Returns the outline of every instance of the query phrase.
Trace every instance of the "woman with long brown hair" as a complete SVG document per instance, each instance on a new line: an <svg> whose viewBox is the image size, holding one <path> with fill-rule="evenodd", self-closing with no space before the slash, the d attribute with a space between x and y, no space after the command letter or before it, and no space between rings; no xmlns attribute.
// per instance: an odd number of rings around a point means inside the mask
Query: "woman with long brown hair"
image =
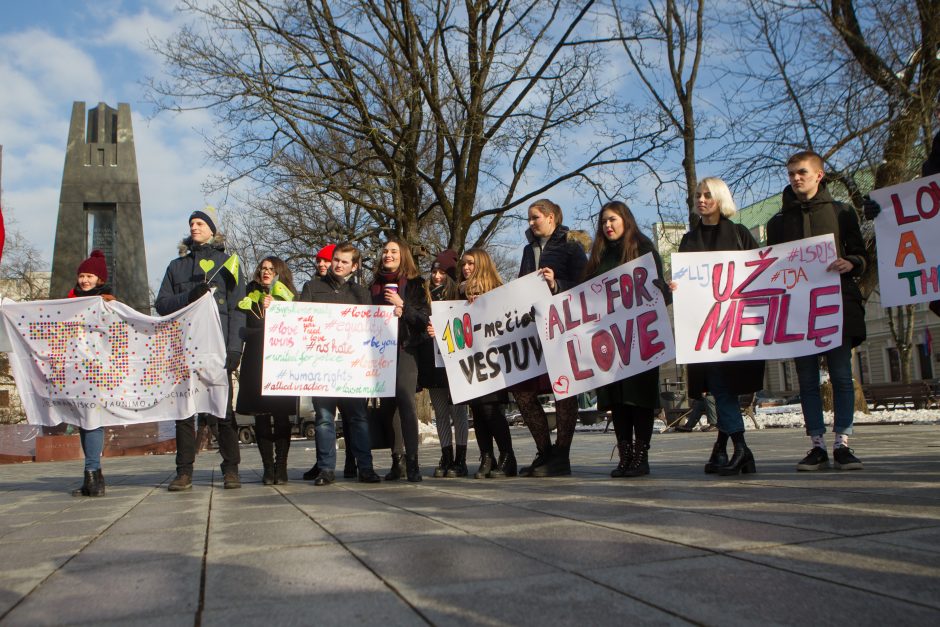
<svg viewBox="0 0 940 627"><path fill-rule="evenodd" d="M631 477L649 474L648 452L653 431L654 415L659 405L659 366L597 389L597 409L611 411L618 444L620 458L618 466L610 473L614 477ZM662 261L651 240L640 232L633 214L624 202L610 201L602 207L595 236L584 275L587 280L651 252L656 264L658 277L654 284L662 291L667 303L671 302L671 292L663 281Z"/></svg>
<svg viewBox="0 0 940 627"><path fill-rule="evenodd" d="M398 237L390 237L385 244L379 259L371 289L372 300L374 304L394 306L394 315L399 318L396 393L392 398L382 398L378 413L392 441L394 437L393 417L398 409L405 456L407 481L422 482L418 459L418 423L415 400L418 374L417 354L422 344L428 340L427 328L430 321L430 305L427 287L417 268L408 245ZM401 453L393 449L391 471L386 475L385 480L396 480L401 478Z"/></svg>

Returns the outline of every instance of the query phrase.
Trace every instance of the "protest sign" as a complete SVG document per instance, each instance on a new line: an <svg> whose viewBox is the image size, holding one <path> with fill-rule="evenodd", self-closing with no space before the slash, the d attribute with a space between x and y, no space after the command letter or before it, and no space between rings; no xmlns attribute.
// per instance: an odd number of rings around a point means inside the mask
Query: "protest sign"
<svg viewBox="0 0 940 627"><path fill-rule="evenodd" d="M395 395L398 321L393 312L394 307L300 302L273 301L266 312L262 377L262 395L298 395L322 397L386 397Z"/></svg>
<svg viewBox="0 0 940 627"><path fill-rule="evenodd" d="M460 403L502 389L545 373L546 369L534 317L533 303L549 298L551 294L544 280L539 275L532 273L493 290L475 299L473 303L450 301L433 302L431 320L435 330L435 339L444 360L453 402Z"/></svg>
<svg viewBox="0 0 940 627"><path fill-rule="evenodd" d="M213 298L208 295L172 315L157 318L146 316L117 301L106 303L101 297L91 297L19 303L4 302L2 308L3 325L12 347L10 359L19 394L30 423L52 426L64 422L88 429L153 421L180 420L201 412L225 417L229 381L224 366L226 354L218 310Z"/></svg>
<svg viewBox="0 0 940 627"><path fill-rule="evenodd" d="M885 307L927 302L940 299L940 249L937 245L940 238L940 175L934 175L905 183L872 191L869 195L881 205L882 210L874 221L876 237L881 304Z"/></svg>
<svg viewBox="0 0 940 627"><path fill-rule="evenodd" d="M747 251L720 251L693 253L673 253L672 258L672 280L678 285L673 295L677 363L694 363L756 359L781 359L819 353L842 345L842 307L840 274L826 269L838 257L833 236L829 234Z"/></svg>
<svg viewBox="0 0 940 627"><path fill-rule="evenodd" d="M672 359L675 353L673 337L663 292L652 283L658 276L653 254L647 254L591 279L572 289L536 303L536 316L554 396L558 399L576 395L648 370Z"/></svg>

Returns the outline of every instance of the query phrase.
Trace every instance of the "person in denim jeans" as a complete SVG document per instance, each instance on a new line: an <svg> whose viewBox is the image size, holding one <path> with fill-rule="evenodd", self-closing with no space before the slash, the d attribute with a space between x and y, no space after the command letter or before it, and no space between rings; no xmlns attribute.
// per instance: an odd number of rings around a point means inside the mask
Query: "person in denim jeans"
<svg viewBox="0 0 940 627"><path fill-rule="evenodd" d="M359 482L374 483L381 481L373 469L367 412L367 398L341 398L317 397L315 426L316 436L317 474L314 478L314 486L324 486L332 484L335 480L336 453L335 408L339 408L346 420L344 435L347 448L355 457ZM325 276L317 276L305 284L299 301L361 305L371 305L371 297L367 290L355 282L353 274L359 267L360 253L356 247L348 243L341 243L334 248L330 268Z"/></svg>
<svg viewBox="0 0 940 627"><path fill-rule="evenodd" d="M807 435L811 438L811 449L797 465L797 470L810 471L828 467L829 460L824 437L826 430L823 418L820 390L819 359L825 357L833 390L835 443L833 453L836 467L848 470L861 469L862 464L848 445L854 418L854 393L851 362L851 349L862 343L866 336L863 300L855 279L863 273L867 263L864 244L855 210L851 207L834 201L826 186L823 161L819 155L810 151L795 153L786 163L790 185L784 189L782 210L767 223L767 244L771 245L830 233L834 234L838 255L827 270L841 274L841 291L843 306L843 343L818 355L803 356L795 359L802 408Z"/></svg>

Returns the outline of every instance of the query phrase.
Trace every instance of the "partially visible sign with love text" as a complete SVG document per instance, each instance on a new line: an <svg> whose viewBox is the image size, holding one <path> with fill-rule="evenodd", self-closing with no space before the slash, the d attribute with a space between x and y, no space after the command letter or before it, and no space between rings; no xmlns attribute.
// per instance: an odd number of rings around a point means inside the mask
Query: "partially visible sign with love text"
<svg viewBox="0 0 940 627"><path fill-rule="evenodd" d="M295 395L325 397L394 397L396 379L398 318L394 316L393 307L299 302L274 301L266 311L262 379L262 395Z"/></svg>

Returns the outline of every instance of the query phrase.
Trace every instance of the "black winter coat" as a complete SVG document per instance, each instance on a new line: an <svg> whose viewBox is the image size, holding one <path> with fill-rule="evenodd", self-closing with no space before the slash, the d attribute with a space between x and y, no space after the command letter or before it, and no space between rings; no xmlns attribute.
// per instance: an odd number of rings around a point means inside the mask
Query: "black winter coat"
<svg viewBox="0 0 940 627"><path fill-rule="evenodd" d="M357 283L351 278L345 282L338 278L330 270L324 277L314 277L303 286L299 300L305 302L312 302L357 305L371 305L371 297L367 289Z"/></svg>
<svg viewBox="0 0 940 627"><path fill-rule="evenodd" d="M706 371L717 372L733 394L749 394L760 390L763 386L765 364L764 360L738 361L692 364L687 365L688 387L688 398L697 399L707 391L705 380ZM717 226L718 230L713 247L708 247L702 235L701 226L686 233L683 237L678 248L678 252L706 252L722 250L749 250L758 248L758 243L748 229L743 225L733 223L725 217L721 217Z"/></svg>
<svg viewBox="0 0 940 627"><path fill-rule="evenodd" d="M230 255L226 254L219 237L205 244L193 244L191 237L182 241L181 256L169 263L155 302L155 309L161 315L168 315L177 311L189 304L188 297L189 291L200 284L205 283L207 275L213 277L209 283L217 288L213 296L218 307L223 335L228 352L242 353L242 330L245 325L245 312L236 306L245 296L245 276L241 276L237 283L227 270L222 269L222 265L227 261ZM207 273L199 266L202 260L211 260L215 264Z"/></svg>
<svg viewBox="0 0 940 627"><path fill-rule="evenodd" d="M290 415L296 412L297 396L262 396L261 393L265 318L260 318L253 313L247 313L244 331L244 350L239 370L239 386L235 412L246 415ZM250 293L255 290L266 292L266 288L254 281L246 285L246 292Z"/></svg>
<svg viewBox="0 0 940 627"><path fill-rule="evenodd" d="M826 233L804 233L804 214L827 211L834 212L837 220L838 232L835 237L840 256L853 264L853 270L840 276L843 305L843 340L850 343L853 348L865 341L867 332L865 320L864 301L855 279L864 272L867 262L865 246L860 230L857 214L851 206L834 201L825 186L821 186L815 197L806 202L799 201L791 187L787 185L783 194L783 206L780 212L772 217L767 224L767 245L773 245Z"/></svg>
<svg viewBox="0 0 940 627"><path fill-rule="evenodd" d="M922 176L928 176L940 173L940 132L938 132L934 138L932 144L931 151L922 166Z"/></svg>
<svg viewBox="0 0 940 627"><path fill-rule="evenodd" d="M430 304L425 279L419 276L408 280L400 294L404 302L403 313L399 319L398 334L398 340L399 348L414 353L419 349L422 343L427 342L430 338L427 332L427 327L430 321ZM378 305L387 305L383 293L372 297L372 303Z"/></svg>
<svg viewBox="0 0 940 627"><path fill-rule="evenodd" d="M568 227L559 224L553 233L548 239L541 253L537 268L535 263L534 246L538 245L537 239L528 228L525 232L529 243L524 247L519 274L519 278L540 269L548 267L554 271L556 284L555 293L564 291L579 284L582 280L587 258L583 248L579 243L568 239Z"/></svg>

